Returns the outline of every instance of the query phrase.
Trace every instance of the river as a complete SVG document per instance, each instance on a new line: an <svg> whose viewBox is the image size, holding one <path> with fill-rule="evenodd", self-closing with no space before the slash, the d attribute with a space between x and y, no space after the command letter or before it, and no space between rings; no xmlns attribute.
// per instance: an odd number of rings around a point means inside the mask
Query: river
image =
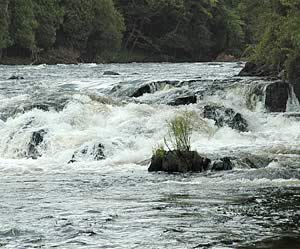
<svg viewBox="0 0 300 249"><path fill-rule="evenodd" d="M237 77L244 63L155 63L143 64L100 64L17 66L0 66L0 248L154 248L203 248L207 249L248 248L267 248L286 249L299 248L300 242L300 114L299 103L291 93L286 113L268 113L264 105L264 97L253 94L256 86L270 84L263 79ZM194 112L196 119L191 139L192 149L211 158L226 156L255 159L251 166L237 163L232 171L179 174L151 173L147 171L153 149L159 144L163 144L168 131L167 121L185 111ZM213 120L203 118L201 114L205 105L225 106L239 112L248 123L248 131L241 132L227 126L217 127ZM172 104L177 97L191 95L197 96L197 103L177 106ZM150 83L150 92L132 98L137 88ZM116 71L119 75L103 75L105 71ZM13 74L25 79L8 80Z"/></svg>

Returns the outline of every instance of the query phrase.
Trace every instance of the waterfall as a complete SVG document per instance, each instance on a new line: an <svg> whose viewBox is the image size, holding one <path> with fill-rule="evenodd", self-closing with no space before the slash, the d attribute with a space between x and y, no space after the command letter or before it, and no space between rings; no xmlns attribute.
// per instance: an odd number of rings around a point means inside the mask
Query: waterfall
<svg viewBox="0 0 300 249"><path fill-rule="evenodd" d="M290 84L290 89L289 96L287 104L287 110L285 111L290 112L300 112L300 104L298 99L294 91L294 89L293 85Z"/></svg>

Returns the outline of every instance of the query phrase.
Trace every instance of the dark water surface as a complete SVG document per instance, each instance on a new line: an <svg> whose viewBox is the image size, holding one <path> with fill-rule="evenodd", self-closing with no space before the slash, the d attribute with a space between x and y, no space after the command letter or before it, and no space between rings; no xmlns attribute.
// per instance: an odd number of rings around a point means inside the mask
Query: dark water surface
<svg viewBox="0 0 300 249"><path fill-rule="evenodd" d="M235 180L234 173L208 176L201 175L181 175L149 174L143 169L139 168L115 173L71 173L44 174L1 177L1 245L7 248L38 248L42 247L75 248L297 248L299 242L300 210L300 194L299 181Z"/></svg>

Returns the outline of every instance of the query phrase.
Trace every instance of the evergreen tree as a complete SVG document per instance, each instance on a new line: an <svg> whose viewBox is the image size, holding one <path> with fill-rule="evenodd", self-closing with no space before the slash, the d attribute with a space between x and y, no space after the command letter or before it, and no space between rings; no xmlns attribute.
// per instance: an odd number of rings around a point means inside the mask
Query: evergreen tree
<svg viewBox="0 0 300 249"><path fill-rule="evenodd" d="M34 29L36 28L37 24L35 21L34 17L33 4L32 0L10 0L9 6L10 10L10 34L12 42L15 47L32 49L36 47Z"/></svg>
<svg viewBox="0 0 300 249"><path fill-rule="evenodd" d="M63 9L59 4L59 0L34 0L34 13L37 24L35 35L36 40L38 48L48 49L52 47L56 40L56 32L62 22L63 14Z"/></svg>
<svg viewBox="0 0 300 249"><path fill-rule="evenodd" d="M69 0L64 3L65 9L65 13L64 22L62 28L62 32L64 37L63 46L70 46L83 52L84 57L88 60L92 60L105 55L103 54L118 50L120 47L122 39L122 34L124 27L123 19L119 13L115 8L112 0Z"/></svg>
<svg viewBox="0 0 300 249"><path fill-rule="evenodd" d="M9 14L8 5L9 1L7 0L0 0L0 59L2 56L2 49L7 47L9 44L10 43L9 32L8 27L9 29Z"/></svg>

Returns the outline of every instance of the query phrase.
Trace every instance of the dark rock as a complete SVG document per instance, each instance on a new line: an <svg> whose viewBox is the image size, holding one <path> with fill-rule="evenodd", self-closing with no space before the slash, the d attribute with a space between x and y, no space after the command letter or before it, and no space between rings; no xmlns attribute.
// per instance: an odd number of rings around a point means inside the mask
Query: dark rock
<svg viewBox="0 0 300 249"><path fill-rule="evenodd" d="M222 106L217 106L205 105L203 114L204 118L213 119L215 122L216 126L221 127L225 126L226 125L233 129L234 129L238 130L242 132L246 132L248 127L247 121L244 119L240 113L236 113L233 109L224 107Z"/></svg>
<svg viewBox="0 0 300 249"><path fill-rule="evenodd" d="M197 99L196 95L190 95L188 96L181 96L170 102L167 104L174 106L185 105L197 103Z"/></svg>
<svg viewBox="0 0 300 249"><path fill-rule="evenodd" d="M142 86L135 90L131 96L129 97L139 97L146 93L151 93L151 86L148 84L146 84Z"/></svg>
<svg viewBox="0 0 300 249"><path fill-rule="evenodd" d="M163 164L164 156L153 155L151 159L151 161L150 165L148 169L149 172L154 172L163 171L163 166L162 166Z"/></svg>
<svg viewBox="0 0 300 249"><path fill-rule="evenodd" d="M247 62L244 67L239 74L239 76L254 76L261 77L270 76L274 76L276 77L278 73L277 70L275 70L273 66L269 65L261 64L256 64L252 62Z"/></svg>
<svg viewBox="0 0 300 249"><path fill-rule="evenodd" d="M155 155L152 157L150 166L148 170L150 172L158 171L162 171L171 173L178 172L182 173L191 172L200 172L204 171L208 169L210 163L210 159L201 157L197 152L193 151L178 151L169 151L162 155Z"/></svg>
<svg viewBox="0 0 300 249"><path fill-rule="evenodd" d="M123 96L133 97L137 98L142 96L147 93L154 93L157 91L163 90L166 86L176 87L180 87L183 82L177 81L171 81L165 80L167 81L146 82L142 82L139 80L135 81L132 81L128 83L123 83L119 85L114 86L111 90L110 93L118 97Z"/></svg>
<svg viewBox="0 0 300 249"><path fill-rule="evenodd" d="M72 159L67 163L74 163L78 161L80 159L86 157L93 160L98 161L105 159L104 148L104 144L103 146L100 142L99 144L94 145L91 147L87 145L78 151L77 151L73 154Z"/></svg>
<svg viewBox="0 0 300 249"><path fill-rule="evenodd" d="M262 155L244 154L246 155L242 155L231 157L224 157L229 159L233 168L248 169L255 169L264 168L268 166L273 160L274 162L274 158L266 156L267 155Z"/></svg>
<svg viewBox="0 0 300 249"><path fill-rule="evenodd" d="M257 66L256 64L251 62L247 62L244 67L239 74L239 76L255 76L256 70L257 70Z"/></svg>
<svg viewBox="0 0 300 249"><path fill-rule="evenodd" d="M255 169L268 167L267 166L274 160L267 157L257 156L253 155L250 157L251 156L243 158L242 158L237 161L237 164L240 166L238 167L247 168L253 168Z"/></svg>
<svg viewBox="0 0 300 249"><path fill-rule="evenodd" d="M121 75L119 73L111 71L106 71L102 74L107 76L111 75L109 76L114 76Z"/></svg>
<svg viewBox="0 0 300 249"><path fill-rule="evenodd" d="M289 97L290 85L284 82L279 81L277 82L271 83L266 87L265 96L265 106L268 111L273 112L285 112L286 110L287 102Z"/></svg>
<svg viewBox="0 0 300 249"><path fill-rule="evenodd" d="M230 158L229 157L225 157L223 158L222 158L214 162L212 167L211 170L214 171L219 171L232 170L233 168L233 163L232 163Z"/></svg>
<svg viewBox="0 0 300 249"><path fill-rule="evenodd" d="M21 76L19 76L13 75L9 78L7 79L10 80L21 80L25 78Z"/></svg>
<svg viewBox="0 0 300 249"><path fill-rule="evenodd" d="M181 82L177 81L169 81L165 80L167 81L162 81L152 82L140 85L136 88L130 96L131 97L139 97L147 93L153 93L157 91L161 90L166 86L174 86L172 87L180 86Z"/></svg>
<svg viewBox="0 0 300 249"><path fill-rule="evenodd" d="M43 129L41 129L41 130L33 132L31 139L28 146L28 150L27 157L29 158L36 159L41 156L40 152L39 152L37 147L44 141L44 137L47 132Z"/></svg>

